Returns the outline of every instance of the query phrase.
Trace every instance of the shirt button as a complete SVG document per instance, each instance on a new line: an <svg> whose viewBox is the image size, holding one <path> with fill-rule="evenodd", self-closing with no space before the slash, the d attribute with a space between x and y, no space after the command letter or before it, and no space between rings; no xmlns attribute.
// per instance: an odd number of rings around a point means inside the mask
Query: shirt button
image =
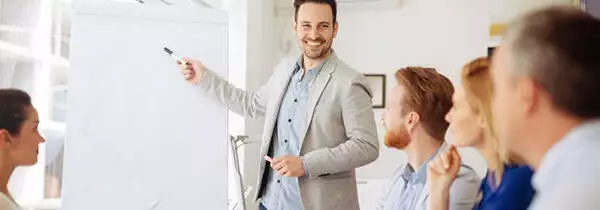
<svg viewBox="0 0 600 210"><path fill-rule="evenodd" d="M294 102L297 102L297 99L294 99Z"/></svg>
<svg viewBox="0 0 600 210"><path fill-rule="evenodd" d="M293 120L289 119L288 118L288 122L291 122Z"/></svg>
<svg viewBox="0 0 600 210"><path fill-rule="evenodd" d="M283 141L286 143L289 141L287 139Z"/></svg>
<svg viewBox="0 0 600 210"><path fill-rule="evenodd" d="M277 183L280 183L280 180L277 180Z"/></svg>

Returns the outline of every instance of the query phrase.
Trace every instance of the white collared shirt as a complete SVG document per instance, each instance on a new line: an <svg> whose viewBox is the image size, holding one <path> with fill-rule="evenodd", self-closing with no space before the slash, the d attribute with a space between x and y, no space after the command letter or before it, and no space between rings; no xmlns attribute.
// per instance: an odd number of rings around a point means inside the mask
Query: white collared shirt
<svg viewBox="0 0 600 210"><path fill-rule="evenodd" d="M595 210L600 209L600 120L595 120L583 124L571 130L562 140L557 143L544 155L539 168L535 173L533 179L533 184L537 192L531 209L536 210L561 210L565 209L590 210Z"/></svg>

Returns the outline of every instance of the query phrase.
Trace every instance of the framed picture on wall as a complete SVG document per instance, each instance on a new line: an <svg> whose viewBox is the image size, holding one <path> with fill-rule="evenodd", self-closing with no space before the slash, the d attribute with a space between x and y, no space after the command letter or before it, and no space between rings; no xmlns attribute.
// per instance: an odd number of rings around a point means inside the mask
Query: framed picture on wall
<svg viewBox="0 0 600 210"><path fill-rule="evenodd" d="M491 58L495 49L495 47L488 47L487 50L487 56Z"/></svg>
<svg viewBox="0 0 600 210"><path fill-rule="evenodd" d="M386 85L386 75L384 74L365 74L366 77L373 93L373 108L385 108Z"/></svg>

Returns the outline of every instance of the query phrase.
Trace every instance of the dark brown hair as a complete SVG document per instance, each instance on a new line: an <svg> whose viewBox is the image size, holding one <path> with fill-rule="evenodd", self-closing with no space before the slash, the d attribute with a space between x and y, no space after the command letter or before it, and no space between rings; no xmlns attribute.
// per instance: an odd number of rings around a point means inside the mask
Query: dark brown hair
<svg viewBox="0 0 600 210"><path fill-rule="evenodd" d="M25 92L21 90L15 89L0 89L0 129L8 131L11 135L18 135L21 128L23 124L27 117L26 110L27 107L31 106L31 99L29 95Z"/></svg>
<svg viewBox="0 0 600 210"><path fill-rule="evenodd" d="M294 20L297 21L298 12L300 7L301 6L306 3L313 3L322 4L326 4L330 6L332 10L333 20L333 24L335 24L337 20L337 4L335 0L295 0L294 3L295 13Z"/></svg>
<svg viewBox="0 0 600 210"><path fill-rule="evenodd" d="M395 76L398 84L404 88L405 92L405 97L403 101L405 115L409 110L414 111L419 114L421 123L423 123L424 128L429 135L438 140L444 140L445 135L449 124L444 118L452 106L452 96L454 92L454 88L450 80L431 68L415 67L406 67L397 71Z"/></svg>

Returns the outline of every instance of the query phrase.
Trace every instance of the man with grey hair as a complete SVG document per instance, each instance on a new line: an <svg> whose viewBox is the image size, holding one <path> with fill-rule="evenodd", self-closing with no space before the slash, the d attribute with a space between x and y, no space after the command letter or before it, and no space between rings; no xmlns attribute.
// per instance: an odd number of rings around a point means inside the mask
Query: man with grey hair
<svg viewBox="0 0 600 210"><path fill-rule="evenodd" d="M520 157L536 170L533 181L537 194L531 209L579 209L600 209L600 45L600 20L579 10L568 7L549 7L527 14L510 25L505 34L504 40L495 53L492 66L495 93L493 105L498 134L510 152Z"/></svg>

